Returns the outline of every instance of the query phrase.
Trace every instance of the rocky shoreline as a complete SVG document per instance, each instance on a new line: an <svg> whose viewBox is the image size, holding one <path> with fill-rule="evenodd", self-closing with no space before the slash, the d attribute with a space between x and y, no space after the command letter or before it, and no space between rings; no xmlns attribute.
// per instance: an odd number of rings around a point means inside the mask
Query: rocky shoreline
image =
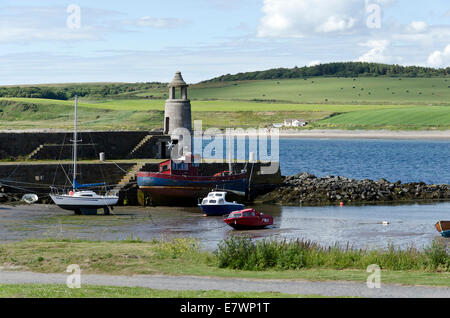
<svg viewBox="0 0 450 318"><path fill-rule="evenodd" d="M399 181L393 183L383 179L376 181L367 179L361 180L350 179L338 176L317 177L314 175L306 173L301 173L296 175L284 177L283 183L274 190L264 195L257 197L257 201L265 203L270 203L286 205L315 205L338 204L342 201L344 204L353 203L366 203L387 202L410 201L441 200L450 200L450 186L447 184L435 185L437 184L426 184L422 182L406 183Z"/></svg>

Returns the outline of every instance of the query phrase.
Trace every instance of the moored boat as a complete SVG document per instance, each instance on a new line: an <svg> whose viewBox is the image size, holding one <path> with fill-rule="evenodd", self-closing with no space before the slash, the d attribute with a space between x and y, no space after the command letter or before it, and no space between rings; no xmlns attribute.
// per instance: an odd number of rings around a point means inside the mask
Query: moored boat
<svg viewBox="0 0 450 318"><path fill-rule="evenodd" d="M108 195L100 195L92 191L78 190L84 188L106 185L104 183L88 184L79 184L76 179L77 175L77 97L75 97L75 120L73 139L73 170L72 189L67 193L61 193L57 188L52 188L50 196L56 205L63 209L74 211L77 214L96 214L98 209L104 209L106 215L110 213L109 208L117 204L119 198L116 194Z"/></svg>
<svg viewBox="0 0 450 318"><path fill-rule="evenodd" d="M210 176L203 176L199 175L199 164L194 162L192 155L188 154L178 161L169 160L159 163L159 172L137 172L136 177L139 188L150 195L150 200L152 205L196 205L199 198L206 196L211 189L216 188L222 189L245 197L247 185L247 176L245 172L234 174L227 172L220 172Z"/></svg>
<svg viewBox="0 0 450 318"><path fill-rule="evenodd" d="M242 210L244 207L244 205L236 202L237 201L229 202L226 200L226 196L227 192L225 191L211 191L198 205L204 213L208 216L219 216L223 215L228 214L233 211Z"/></svg>
<svg viewBox="0 0 450 318"><path fill-rule="evenodd" d="M235 229L239 230L246 229L260 229L273 224L273 217L269 215L265 215L262 213L260 213L254 209L245 209L238 211L234 211L224 218L224 222Z"/></svg>
<svg viewBox="0 0 450 318"><path fill-rule="evenodd" d="M444 237L450 238L450 221L438 221L435 225L436 228L439 233Z"/></svg>
<svg viewBox="0 0 450 318"><path fill-rule="evenodd" d="M98 209L104 209L105 214L109 214L109 208L117 204L119 198L114 195L100 195L92 191L70 191L69 193L65 194L52 193L51 196L52 199L60 208L73 211L77 214L96 214Z"/></svg>

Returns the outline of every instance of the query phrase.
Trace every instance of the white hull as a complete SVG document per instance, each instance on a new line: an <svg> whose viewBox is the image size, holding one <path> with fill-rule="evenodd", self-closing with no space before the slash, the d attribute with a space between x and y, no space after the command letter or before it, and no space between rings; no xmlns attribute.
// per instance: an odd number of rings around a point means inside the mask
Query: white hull
<svg viewBox="0 0 450 318"><path fill-rule="evenodd" d="M97 209L116 205L119 199L117 196L106 196L86 197L66 195L60 195L50 194L51 197L55 204L62 208L70 210L83 209Z"/></svg>

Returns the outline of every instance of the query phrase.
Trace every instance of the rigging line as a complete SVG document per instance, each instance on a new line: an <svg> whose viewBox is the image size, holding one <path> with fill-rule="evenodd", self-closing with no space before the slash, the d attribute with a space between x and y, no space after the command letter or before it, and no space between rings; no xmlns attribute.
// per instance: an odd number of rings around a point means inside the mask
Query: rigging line
<svg viewBox="0 0 450 318"><path fill-rule="evenodd" d="M88 132L91 142L93 149L94 147L94 152L97 153L98 153L97 149L93 140L91 132L90 131ZM106 180L105 175L104 176L103 170L100 164L99 166L103 181L104 180Z"/></svg>
<svg viewBox="0 0 450 318"><path fill-rule="evenodd" d="M67 181L69 181L70 184L73 185L72 182L69 177L64 168L62 164L60 162L60 165L67 179L65 185L67 185Z"/></svg>
<svg viewBox="0 0 450 318"><path fill-rule="evenodd" d="M35 188L48 188L50 185L31 183L16 182L12 181L4 180L0 180L1 183L7 186L9 186L11 184L19 184L17 185L23 184L25 186L29 186Z"/></svg>
<svg viewBox="0 0 450 318"><path fill-rule="evenodd" d="M36 194L38 193L29 189L19 187L8 185L5 186L15 189L17 189L22 191L29 192L35 194Z"/></svg>
<svg viewBox="0 0 450 318"><path fill-rule="evenodd" d="M11 180L4 179L0 179L0 182L12 183L23 184L38 186L46 186L44 187L52 186L51 184L39 183L34 183L21 181Z"/></svg>
<svg viewBox="0 0 450 318"><path fill-rule="evenodd" d="M13 176L15 172L16 172L20 165L21 164L17 165L16 165L15 169L10 173L6 179L8 179Z"/></svg>
<svg viewBox="0 0 450 318"><path fill-rule="evenodd" d="M128 175L129 171L127 171L120 167L116 162L112 161L111 162L116 165L119 169L125 173L127 173Z"/></svg>
<svg viewBox="0 0 450 318"><path fill-rule="evenodd" d="M65 141L67 134L68 133L64 133L64 135L63 142L61 147L60 152L58 159L58 160L60 164L63 148L64 150ZM58 164L56 167L54 176L53 181L53 185L56 181L56 177L58 168Z"/></svg>

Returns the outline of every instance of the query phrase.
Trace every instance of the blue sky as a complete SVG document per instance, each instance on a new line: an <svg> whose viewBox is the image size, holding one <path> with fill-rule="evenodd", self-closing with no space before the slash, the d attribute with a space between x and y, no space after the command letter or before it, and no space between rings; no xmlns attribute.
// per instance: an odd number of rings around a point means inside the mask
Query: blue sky
<svg viewBox="0 0 450 318"><path fill-rule="evenodd" d="M124 82L169 81L176 70L181 70L186 81L193 83L223 74L283 67L303 66L336 61L364 61L440 67L450 66L450 6L448 1L440 0L427 1L387 0L241 0L103 1L50 1L1 0L0 8L0 85L13 84L120 81ZM79 25L74 11L67 11L72 4L79 9Z"/></svg>

